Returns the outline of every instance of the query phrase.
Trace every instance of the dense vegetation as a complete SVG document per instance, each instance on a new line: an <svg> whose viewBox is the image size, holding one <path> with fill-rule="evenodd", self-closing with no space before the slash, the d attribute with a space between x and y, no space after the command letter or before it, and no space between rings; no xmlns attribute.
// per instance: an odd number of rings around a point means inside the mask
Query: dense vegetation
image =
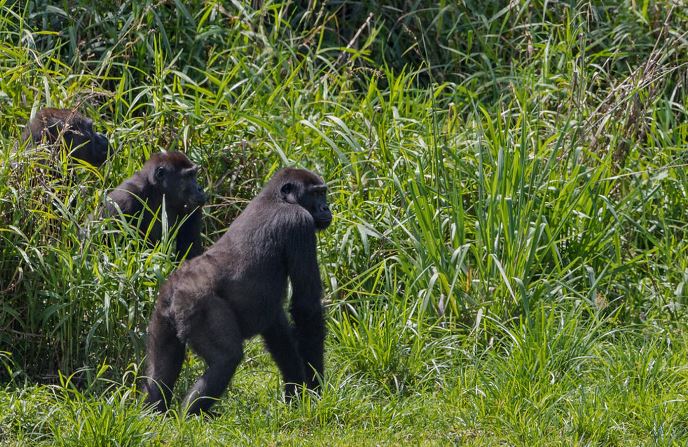
<svg viewBox="0 0 688 447"><path fill-rule="evenodd" d="M144 445L327 444L684 445L688 440L688 110L688 5L665 0L559 1L269 1L16 1L0 0L0 435L0 443L11 445ZM186 420L183 415L155 416L139 402L136 385L142 361L145 326L160 283L175 266L168 243L148 248L127 229L94 218L105 192L136 171L150 152L179 149L203 166L202 179L212 199L205 209L205 243L214 242L275 170L290 164L318 171L329 183L336 222L318 238L328 317L327 383L321 397L304 395L297 406L282 402L278 372L258 341L249 344L246 357L215 418ZM14 147L31 111L46 106L78 107L108 133L115 154L100 170ZM179 387L185 388L203 365L191 354ZM131 233L125 244L116 236L123 231Z"/></svg>

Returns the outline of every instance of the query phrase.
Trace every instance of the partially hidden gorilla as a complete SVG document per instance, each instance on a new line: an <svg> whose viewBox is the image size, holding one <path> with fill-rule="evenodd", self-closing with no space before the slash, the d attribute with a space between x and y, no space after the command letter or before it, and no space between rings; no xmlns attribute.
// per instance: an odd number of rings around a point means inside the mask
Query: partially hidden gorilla
<svg viewBox="0 0 688 447"><path fill-rule="evenodd" d="M291 399L301 385L317 390L324 371L323 366L325 328L321 301L322 287L316 253L316 231L326 229L333 219L326 198L327 187L320 177L308 170L285 168L274 175L258 196L253 199L220 239L202 255L185 264L171 275L161 287L148 329L147 352L147 402L155 405L160 412L166 410L183 363L187 343L205 362L208 368L188 392L183 405L191 415L207 410L226 388L243 356L243 341L260 333L284 380L287 399ZM283 307L289 278L292 290L290 310L293 326L289 322Z"/></svg>
<svg viewBox="0 0 688 447"><path fill-rule="evenodd" d="M142 233L147 234L148 242L155 243L161 239L163 230L162 222L163 212L162 206L164 201L164 208L170 228L183 221L177 232L175 243L177 256L180 257L186 254L189 259L201 254L203 250L201 238L202 214L201 207L206 203L206 195L197 182L198 166L193 164L182 152L161 152L154 154L146 161L141 169L108 194L104 215L111 217L120 213L132 222L137 222Z"/></svg>
<svg viewBox="0 0 688 447"><path fill-rule="evenodd" d="M97 167L101 166L108 158L109 148L109 142L104 135L93 130L93 123L91 119L84 116L75 110L48 108L43 108L28 122L22 134L22 141L30 140L34 144L38 144L44 141L50 145L53 152L61 149L58 144L63 143L70 152L71 157L87 162Z"/></svg>

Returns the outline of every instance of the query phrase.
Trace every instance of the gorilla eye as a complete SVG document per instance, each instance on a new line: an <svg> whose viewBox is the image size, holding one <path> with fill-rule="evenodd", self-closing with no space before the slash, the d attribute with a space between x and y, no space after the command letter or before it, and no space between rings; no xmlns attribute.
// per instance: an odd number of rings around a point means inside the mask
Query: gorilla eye
<svg viewBox="0 0 688 447"><path fill-rule="evenodd" d="M161 180L165 175L165 168L161 166L158 166L156 169L155 173L155 177L157 180Z"/></svg>

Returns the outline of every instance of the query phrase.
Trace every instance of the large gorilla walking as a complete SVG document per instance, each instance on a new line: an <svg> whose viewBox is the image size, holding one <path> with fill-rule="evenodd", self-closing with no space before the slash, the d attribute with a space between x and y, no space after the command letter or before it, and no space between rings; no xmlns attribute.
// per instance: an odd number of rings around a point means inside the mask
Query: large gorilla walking
<svg viewBox="0 0 688 447"><path fill-rule="evenodd" d="M147 402L155 404L160 411L166 410L173 388L181 369L187 344L206 361L207 369L188 392L184 405L192 414L207 410L226 388L243 356L243 341L260 333L283 376L287 398L293 397L299 383L316 389L323 374L323 350L325 331L321 301L322 287L316 253L316 231L326 229L333 219L326 198L327 187L320 177L307 170L286 168L274 175L259 195L254 198L221 238L203 254L186 263L162 285L148 329L147 356ZM289 278L293 292L290 310L293 321L292 329L283 308Z"/></svg>

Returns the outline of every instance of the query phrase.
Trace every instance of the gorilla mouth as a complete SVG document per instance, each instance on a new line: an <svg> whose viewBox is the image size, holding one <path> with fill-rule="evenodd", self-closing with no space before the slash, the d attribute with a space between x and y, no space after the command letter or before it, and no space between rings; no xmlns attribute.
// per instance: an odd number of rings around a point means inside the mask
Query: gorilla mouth
<svg viewBox="0 0 688 447"><path fill-rule="evenodd" d="M191 201L192 202L185 203L183 207L184 212L185 211L189 211L192 210L196 208L202 207L204 204L203 202Z"/></svg>
<svg viewBox="0 0 688 447"><path fill-rule="evenodd" d="M204 195L203 197L199 197L191 198L184 204L184 208L185 210L203 206L206 202L206 198Z"/></svg>
<svg viewBox="0 0 688 447"><path fill-rule="evenodd" d="M332 218L328 218L330 219L321 219L315 220L315 225L317 230L323 230L327 228L331 223L332 222Z"/></svg>

